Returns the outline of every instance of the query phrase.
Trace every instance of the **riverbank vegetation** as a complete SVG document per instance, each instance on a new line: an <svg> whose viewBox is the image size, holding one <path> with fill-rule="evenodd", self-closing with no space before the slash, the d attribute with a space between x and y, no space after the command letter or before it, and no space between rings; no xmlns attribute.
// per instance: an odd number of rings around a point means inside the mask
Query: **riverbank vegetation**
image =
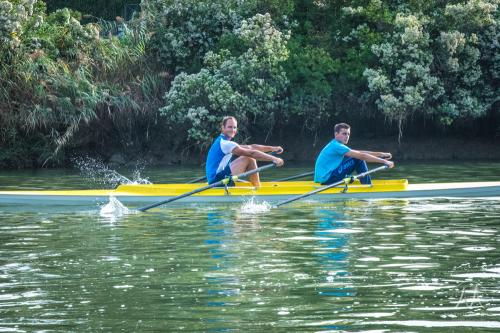
<svg viewBox="0 0 500 333"><path fill-rule="evenodd" d="M139 11L130 16L124 36L113 36L111 20L134 2L113 0L104 9L102 1L51 1L49 11L45 2L36 0L0 0L0 167L32 167L62 165L73 155L90 152L107 158L114 152L146 159L167 161L169 155L202 153L217 131L221 116L231 114L240 120L241 140L302 142L311 146L317 138L331 135L331 124L340 121L351 122L364 137L393 137L395 141L422 135L481 136L493 139L500 137L499 93L500 59L498 0L429 1L353 0L349 1L263 0L142 0Z"/></svg>

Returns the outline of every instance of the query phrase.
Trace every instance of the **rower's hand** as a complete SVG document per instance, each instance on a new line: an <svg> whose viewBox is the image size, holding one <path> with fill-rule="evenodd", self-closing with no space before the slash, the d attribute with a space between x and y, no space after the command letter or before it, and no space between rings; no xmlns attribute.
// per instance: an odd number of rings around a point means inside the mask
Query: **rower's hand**
<svg viewBox="0 0 500 333"><path fill-rule="evenodd" d="M384 164L388 166L389 168L393 168L394 166L394 162L387 160L386 160Z"/></svg>
<svg viewBox="0 0 500 333"><path fill-rule="evenodd" d="M391 153L387 153L385 152L380 154L380 158L388 160L392 159L392 155Z"/></svg>
<svg viewBox="0 0 500 333"><path fill-rule="evenodd" d="M284 149L280 146L275 146L272 148L272 152L275 153L279 154L283 153Z"/></svg>
<svg viewBox="0 0 500 333"><path fill-rule="evenodd" d="M275 157L275 159L274 157L272 161L276 166L280 167L284 165L284 163L283 159Z"/></svg>

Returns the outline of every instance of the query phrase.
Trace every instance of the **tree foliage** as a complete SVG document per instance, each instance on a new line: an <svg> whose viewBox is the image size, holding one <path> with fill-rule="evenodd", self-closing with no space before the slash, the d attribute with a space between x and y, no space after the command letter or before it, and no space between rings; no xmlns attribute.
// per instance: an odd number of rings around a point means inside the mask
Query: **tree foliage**
<svg viewBox="0 0 500 333"><path fill-rule="evenodd" d="M498 61L498 0L470 0L464 3L448 4L443 8L435 7L431 15L425 15L421 12L417 15L403 13L405 8L400 8L389 32L385 33L383 43L372 44L372 51L378 59L375 66L367 68L364 73L371 93L377 95L376 106L390 118L396 120L401 138L404 120L416 112L449 126L458 119L483 117L499 97L497 72L495 65Z"/></svg>
<svg viewBox="0 0 500 333"><path fill-rule="evenodd" d="M1 144L4 149L17 151L9 146L16 143L11 139L17 137L19 141L30 141L34 137L38 137L38 143L28 155L35 157L24 165L40 165L51 160L55 162L64 155L64 149L78 142L84 142L103 135L102 131L91 133L88 139L78 131L82 129L96 128L95 124L111 122L115 128L120 128L123 118L130 118L140 115L142 119L148 119L141 109L141 101L148 103L162 95L155 89L148 93L142 88L151 87L151 74L145 61L145 35L138 29L124 40L99 38L99 25L92 24L82 25L79 20L79 13L66 9L61 9L47 15L43 1L1 1L2 15L0 19L1 43L0 50L0 121L2 128ZM10 153L0 164L10 165L9 160L16 160ZM158 84L156 88L165 89L165 84Z"/></svg>
<svg viewBox="0 0 500 333"><path fill-rule="evenodd" d="M220 117L230 114L239 117L244 136L269 138L275 129L291 133L317 133L330 128L332 123L347 120L365 124L383 124L379 134L399 133L400 140L412 119L444 128L453 128L457 122L468 123L471 128L487 116L498 114L500 87L499 0L408 1L386 0L142 0L140 15L126 23L130 32L124 38L108 37L109 22L94 17L95 23L84 24L93 15L109 21L131 1L50 1L48 13L42 0L0 0L0 166L23 166L40 165L47 161L57 164L69 153L81 149L147 151L161 158L164 146L185 147L187 142L203 149L217 131ZM500 123L490 125L500 133Z"/></svg>
<svg viewBox="0 0 500 333"><path fill-rule="evenodd" d="M89 15L107 20L114 20L115 16L125 16L125 12L128 6L136 5L142 1L138 0L108 0L104 1L100 0L46 0L48 12L52 12L64 8L70 8L79 12L85 15Z"/></svg>
<svg viewBox="0 0 500 333"><path fill-rule="evenodd" d="M171 90L165 95L166 106L160 110L171 126L185 125L187 129L187 138L198 143L207 143L217 128L222 116L230 114L238 117L243 126L252 120L264 122L271 128L277 113L284 109L284 96L287 80L281 64L288 56L286 45L289 36L281 32L274 27L270 16L258 14L247 20L242 20L240 26L234 29L234 36L249 48L242 54L235 56L225 49L221 49L217 53L207 52L204 58L204 67L200 72L193 74L182 73L174 79Z"/></svg>

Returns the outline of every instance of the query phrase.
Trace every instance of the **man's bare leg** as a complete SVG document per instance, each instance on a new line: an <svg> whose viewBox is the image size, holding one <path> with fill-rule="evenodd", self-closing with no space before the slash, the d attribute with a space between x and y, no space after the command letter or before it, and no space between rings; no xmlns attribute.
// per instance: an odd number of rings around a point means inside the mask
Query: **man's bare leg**
<svg viewBox="0 0 500 333"><path fill-rule="evenodd" d="M256 159L245 156L241 156L231 162L230 166L232 175L237 175L257 168L257 164ZM260 180L259 173L256 173L249 176L250 182L256 187L260 187Z"/></svg>

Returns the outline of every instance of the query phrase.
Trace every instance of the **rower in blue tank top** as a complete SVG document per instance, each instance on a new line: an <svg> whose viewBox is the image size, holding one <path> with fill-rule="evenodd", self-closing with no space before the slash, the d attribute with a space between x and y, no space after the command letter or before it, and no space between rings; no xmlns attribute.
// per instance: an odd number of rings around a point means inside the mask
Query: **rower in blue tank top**
<svg viewBox="0 0 500 333"><path fill-rule="evenodd" d="M240 145L232 141L237 132L237 119L231 116L223 118L221 126L221 133L214 141L208 153L206 164L206 174L208 183L211 184L221 180L231 175L237 175L257 168L257 161L269 161L274 163L278 166L282 166L284 162L282 159L265 153L268 152L275 152L279 154L283 153L283 148L279 146L270 146L251 144L253 145ZM260 187L260 178L258 172L249 176L250 181L255 187ZM232 161L233 155L239 156Z"/></svg>
<svg viewBox="0 0 500 333"><path fill-rule="evenodd" d="M323 148L316 161L315 170L314 181L325 185L332 184L341 180L355 171L358 174L368 171L366 162L372 162L385 164L390 168L394 167L394 162L390 161L392 157L392 153L380 152L360 151L351 149L347 146L350 136L350 125L343 123L334 125L334 139ZM362 184L371 184L371 179L368 174L367 176L359 178Z"/></svg>

